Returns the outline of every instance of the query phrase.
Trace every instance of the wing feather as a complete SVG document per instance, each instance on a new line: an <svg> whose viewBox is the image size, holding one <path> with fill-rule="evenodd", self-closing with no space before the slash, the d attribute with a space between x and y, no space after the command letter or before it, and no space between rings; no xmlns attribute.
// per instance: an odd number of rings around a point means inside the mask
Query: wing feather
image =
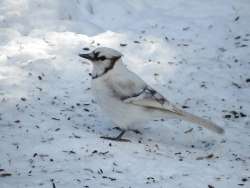
<svg viewBox="0 0 250 188"><path fill-rule="evenodd" d="M154 108L161 110L168 111L179 114L182 111L173 105L166 99L156 91L150 87L148 86L146 86L146 87L136 94L133 95L133 96L125 98L122 100L126 103L129 103L140 106Z"/></svg>

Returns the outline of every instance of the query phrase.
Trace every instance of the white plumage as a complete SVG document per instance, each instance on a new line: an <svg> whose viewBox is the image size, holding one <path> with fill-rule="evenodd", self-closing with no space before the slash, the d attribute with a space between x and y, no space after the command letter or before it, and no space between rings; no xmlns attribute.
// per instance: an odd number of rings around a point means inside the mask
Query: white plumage
<svg viewBox="0 0 250 188"><path fill-rule="evenodd" d="M93 63L92 80L92 89L98 104L99 104L103 111L105 113L111 118L113 122L123 130L119 136L114 138L108 137L103 137L105 138L115 140L123 140L121 137L127 129L134 129L136 125L160 118L175 118L185 120L200 125L217 133L223 133L224 131L221 127L210 121L194 115L183 110L170 103L167 99L148 85L138 76L127 68L122 61L122 54L115 50L104 47L100 47L88 54L79 54L79 56L88 59Z"/></svg>

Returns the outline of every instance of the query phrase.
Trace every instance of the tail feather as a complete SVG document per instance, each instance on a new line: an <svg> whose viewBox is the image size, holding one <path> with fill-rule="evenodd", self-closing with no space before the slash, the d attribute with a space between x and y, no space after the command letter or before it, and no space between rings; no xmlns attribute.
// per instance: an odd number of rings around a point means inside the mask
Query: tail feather
<svg viewBox="0 0 250 188"><path fill-rule="evenodd" d="M154 99L145 98L139 99L137 98L141 96L138 96L130 98L124 100L124 102L149 108L152 108L167 112L168 116L173 117L179 118L193 123L198 124L206 128L219 134L223 134L224 133L224 129L220 127L211 121L205 119L192 114L184 111L181 109L177 107L176 107L168 102L162 104Z"/></svg>
<svg viewBox="0 0 250 188"><path fill-rule="evenodd" d="M207 120L205 119L192 114L181 110L181 112L179 112L179 117L181 117L181 119L197 124L201 125L201 126L210 130L219 134L223 134L224 133L224 129L212 122L213 121Z"/></svg>

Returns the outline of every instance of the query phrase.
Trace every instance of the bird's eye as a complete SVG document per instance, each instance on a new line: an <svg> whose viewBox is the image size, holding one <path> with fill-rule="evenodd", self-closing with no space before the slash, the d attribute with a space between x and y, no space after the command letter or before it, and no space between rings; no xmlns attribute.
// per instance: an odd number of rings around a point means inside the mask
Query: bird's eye
<svg viewBox="0 0 250 188"><path fill-rule="evenodd" d="M101 59L99 60L103 61L107 58L105 56L101 56L97 59Z"/></svg>

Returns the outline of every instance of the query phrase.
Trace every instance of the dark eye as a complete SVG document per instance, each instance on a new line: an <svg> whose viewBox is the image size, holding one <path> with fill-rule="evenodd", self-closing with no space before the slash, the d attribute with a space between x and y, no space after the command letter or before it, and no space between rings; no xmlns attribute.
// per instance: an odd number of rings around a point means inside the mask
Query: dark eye
<svg viewBox="0 0 250 188"><path fill-rule="evenodd" d="M101 59L99 60L103 61L107 58L105 56L101 56L97 59Z"/></svg>

